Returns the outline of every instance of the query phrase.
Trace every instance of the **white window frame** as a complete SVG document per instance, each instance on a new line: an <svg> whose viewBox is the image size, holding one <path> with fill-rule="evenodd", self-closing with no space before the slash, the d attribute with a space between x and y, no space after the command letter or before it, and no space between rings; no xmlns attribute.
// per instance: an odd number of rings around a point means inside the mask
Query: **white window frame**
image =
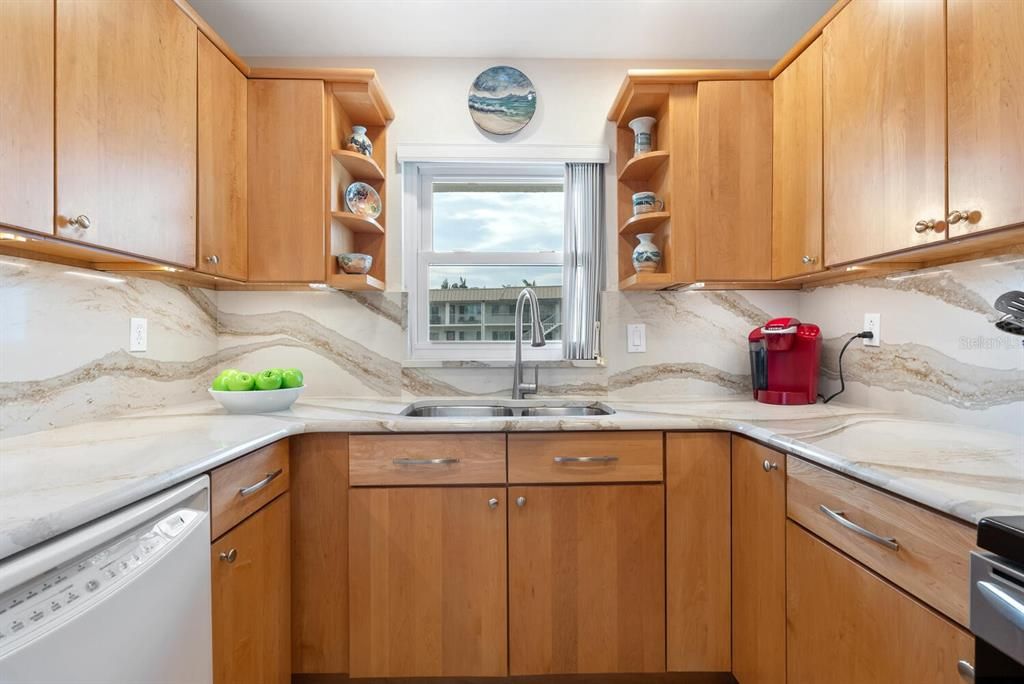
<svg viewBox="0 0 1024 684"><path fill-rule="evenodd" d="M507 341L449 342L429 340L429 303L423 300L429 297L429 266L453 266L494 265L559 266L564 269L564 251L483 253L433 251L432 188L434 182L470 182L491 179L495 181L541 182L564 181L564 162L526 163L502 160L492 163L470 162L408 162L403 165L404 185L404 245L405 281L408 294L409 358L417 360L510 361L514 359L514 344ZM523 359L533 361L562 359L563 352L561 340L548 342L544 347L534 348L527 344L523 344Z"/></svg>

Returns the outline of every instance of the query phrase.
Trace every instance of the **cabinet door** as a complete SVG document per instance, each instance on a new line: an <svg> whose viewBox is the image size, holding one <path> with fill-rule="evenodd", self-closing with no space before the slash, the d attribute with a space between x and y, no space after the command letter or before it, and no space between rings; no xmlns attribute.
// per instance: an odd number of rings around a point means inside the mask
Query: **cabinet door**
<svg viewBox="0 0 1024 684"><path fill-rule="evenodd" d="M56 6L56 166L57 170L56 217L58 236L189 267L195 266L196 218L197 27L169 0L58 0ZM67 221L81 215L88 217L90 227L72 226Z"/></svg>
<svg viewBox="0 0 1024 684"><path fill-rule="evenodd" d="M944 239L946 135L945 120L945 14L943 2L910 0L853 0L824 30L824 219L826 266L888 253ZM933 221L937 229L915 227L919 221Z"/></svg>
<svg viewBox="0 0 1024 684"><path fill-rule="evenodd" d="M731 547L730 436L726 433L671 433L666 436L666 465L667 640L667 670L672 671L697 672L727 672L731 670Z"/></svg>
<svg viewBox="0 0 1024 684"><path fill-rule="evenodd" d="M351 677L405 677L504 676L507 670L506 501L505 488L416 488L351 489L349 519L350 673Z"/></svg>
<svg viewBox="0 0 1024 684"><path fill-rule="evenodd" d="M820 271L822 267L822 65L822 38L813 43L775 79L773 98L773 128L772 279L780 279Z"/></svg>
<svg viewBox="0 0 1024 684"><path fill-rule="evenodd" d="M247 138L247 78L204 36L200 34L198 69L198 238L197 271L242 280L248 276L246 168Z"/></svg>
<svg viewBox="0 0 1024 684"><path fill-rule="evenodd" d="M4 93L0 101L0 223L44 233L53 234L53 188L54 176L53 153L54 81L53 71L54 47L54 8L52 0L27 0L19 2L0 2L0 92Z"/></svg>
<svg viewBox="0 0 1024 684"><path fill-rule="evenodd" d="M236 684L240 682L288 683L291 677L290 654L290 557L289 496L286 492L214 542L211 548L213 609L213 643L214 683L219 684Z"/></svg>
<svg viewBox="0 0 1024 684"><path fill-rule="evenodd" d="M717 281L766 280L771 279L772 111L772 82L758 81L703 82L698 84L698 120L699 134L698 163L699 185L696 264L698 280Z"/></svg>
<svg viewBox="0 0 1024 684"><path fill-rule="evenodd" d="M1024 222L1024 60L1024 3L1019 0L947 0L948 54L949 140L948 183L951 237ZM957 211L964 213L977 212L981 215L964 221L955 215Z"/></svg>
<svg viewBox="0 0 1024 684"><path fill-rule="evenodd" d="M789 523L787 534L788 634L788 671L790 684L892 684L963 684L957 665L960 660L973 662L973 638L966 632L839 552L831 548L794 523Z"/></svg>
<svg viewBox="0 0 1024 684"><path fill-rule="evenodd" d="M732 441L732 527L733 673L740 684L784 684L786 680L785 536L786 532L785 455L746 439L733 436Z"/></svg>
<svg viewBox="0 0 1024 684"><path fill-rule="evenodd" d="M325 214L326 210L325 159L324 87L322 81L304 80L256 80L248 81L248 130L247 139L249 280L259 282L322 282L325 277Z"/></svg>
<svg viewBox="0 0 1024 684"><path fill-rule="evenodd" d="M665 664L664 488L661 484L541 487L514 487L509 490L509 661L511 674L614 673L664 672Z"/></svg>

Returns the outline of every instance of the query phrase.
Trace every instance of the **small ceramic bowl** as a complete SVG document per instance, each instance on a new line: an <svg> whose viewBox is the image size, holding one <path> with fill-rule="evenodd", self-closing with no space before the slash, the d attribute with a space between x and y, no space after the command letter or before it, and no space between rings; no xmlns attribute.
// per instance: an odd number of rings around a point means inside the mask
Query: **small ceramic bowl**
<svg viewBox="0 0 1024 684"><path fill-rule="evenodd" d="M354 274L366 274L370 270L373 260L372 256L366 254L356 253L345 253L336 256L337 262L339 266L345 273Z"/></svg>
<svg viewBox="0 0 1024 684"><path fill-rule="evenodd" d="M297 399L304 389L304 385L299 387L265 391L224 391L208 390L211 396L230 413L256 414L287 410Z"/></svg>

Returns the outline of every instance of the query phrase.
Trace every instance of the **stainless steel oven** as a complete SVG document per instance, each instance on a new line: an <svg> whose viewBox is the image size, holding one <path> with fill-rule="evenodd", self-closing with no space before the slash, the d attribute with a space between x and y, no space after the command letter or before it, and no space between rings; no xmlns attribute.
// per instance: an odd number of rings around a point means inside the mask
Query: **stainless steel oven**
<svg viewBox="0 0 1024 684"><path fill-rule="evenodd" d="M973 677L977 684L1024 684L1024 516L983 519L979 525L978 544L984 551L971 553L970 628L975 637L976 650Z"/></svg>

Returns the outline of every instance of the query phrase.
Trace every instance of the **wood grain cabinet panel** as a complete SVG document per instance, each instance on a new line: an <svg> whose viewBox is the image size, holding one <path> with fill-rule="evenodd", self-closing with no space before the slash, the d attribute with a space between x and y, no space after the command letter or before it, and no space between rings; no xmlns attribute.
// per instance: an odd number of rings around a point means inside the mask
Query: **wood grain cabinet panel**
<svg viewBox="0 0 1024 684"><path fill-rule="evenodd" d="M964 684L956 666L960 660L974 662L974 641L971 635L816 538L791 521L787 531L788 684L884 684Z"/></svg>
<svg viewBox="0 0 1024 684"><path fill-rule="evenodd" d="M777 280L819 271L823 268L822 239L822 206L823 198L822 175L822 42L820 38L813 43L775 79L773 97L772 244L772 278Z"/></svg>
<svg viewBox="0 0 1024 684"><path fill-rule="evenodd" d="M325 277L325 220L326 212L325 167L325 111L323 82L314 80L250 79L248 83L247 117L248 121L247 144L249 280L256 282L322 282Z"/></svg>
<svg viewBox="0 0 1024 684"><path fill-rule="evenodd" d="M247 79L205 36L199 35L198 83L198 239L197 271L244 281L248 274L246 157L247 151Z"/></svg>
<svg viewBox="0 0 1024 684"><path fill-rule="evenodd" d="M744 438L732 436L732 585L733 673L740 684L786 684L786 550L785 546L786 520L785 455Z"/></svg>
<svg viewBox="0 0 1024 684"><path fill-rule="evenodd" d="M506 514L505 488L452 487L448 488L407 487L350 489L350 676L355 677L414 677L503 676L507 673Z"/></svg>
<svg viewBox="0 0 1024 684"><path fill-rule="evenodd" d="M512 433L508 437L508 478L510 483L584 483L662 481L663 475L663 433L651 431L627 431L621 432Z"/></svg>
<svg viewBox="0 0 1024 684"><path fill-rule="evenodd" d="M348 435L335 433L316 433L290 437L290 491L293 497L291 515L292 563L291 602L292 628L292 666L295 673L329 674L348 672L348 635L349 623L348 588Z"/></svg>
<svg viewBox="0 0 1024 684"><path fill-rule="evenodd" d="M383 435L353 435L350 439L350 478L353 486L482 484L503 484L506 480L506 436L502 433L471 434Z"/></svg>
<svg viewBox="0 0 1024 684"><path fill-rule="evenodd" d="M1019 0L947 0L949 129L948 196L951 215L949 234L954 237L1024 222L1024 60L1024 3ZM955 210L968 215L976 210L980 216L957 220Z"/></svg>
<svg viewBox="0 0 1024 684"><path fill-rule="evenodd" d="M58 236L192 268L196 264L197 26L170 0L58 0L56 6L56 227ZM72 226L67 221L81 215L88 216L90 227Z"/></svg>
<svg viewBox="0 0 1024 684"><path fill-rule="evenodd" d="M0 1L0 97L0 223L47 234L54 233L53 212L54 170L54 3L50 0L28 0L19 2Z"/></svg>
<svg viewBox="0 0 1024 684"><path fill-rule="evenodd" d="M914 226L920 221L945 221L946 142L945 9L942 1L890 0L856 0L845 7L824 30L824 220L825 266L829 266L893 252L945 239L946 232L928 229L918 233Z"/></svg>
<svg viewBox="0 0 1024 684"><path fill-rule="evenodd" d="M976 528L947 518L790 455L787 459L787 509L789 517L828 542L965 626L968 622L969 596L969 557L975 546ZM881 537L894 539L900 548L891 548L843 526L821 508L823 506L851 522Z"/></svg>
<svg viewBox="0 0 1024 684"><path fill-rule="evenodd" d="M212 518L211 533L214 540L289 488L289 442L285 438L217 468L211 474L211 504Z"/></svg>
<svg viewBox="0 0 1024 684"><path fill-rule="evenodd" d="M697 86L699 139L698 157L699 187L696 251L697 278L701 281L769 280L771 276L772 240L772 81L736 81L718 82L704 81Z"/></svg>
<svg viewBox="0 0 1024 684"><path fill-rule="evenodd" d="M286 684L291 681L290 606L289 590L290 582L289 496L286 492L223 536L211 546L214 684L238 684L242 682L259 682L269 684Z"/></svg>
<svg viewBox="0 0 1024 684"><path fill-rule="evenodd" d="M664 489L660 484L627 485L510 487L509 492L509 668L512 675L575 673L620 673L663 672L665 668L665 614Z"/></svg>
<svg viewBox="0 0 1024 684"><path fill-rule="evenodd" d="M666 496L667 614L667 670L675 672L727 672L731 670L731 486L730 435L726 433L669 433L666 437L665 478Z"/></svg>

